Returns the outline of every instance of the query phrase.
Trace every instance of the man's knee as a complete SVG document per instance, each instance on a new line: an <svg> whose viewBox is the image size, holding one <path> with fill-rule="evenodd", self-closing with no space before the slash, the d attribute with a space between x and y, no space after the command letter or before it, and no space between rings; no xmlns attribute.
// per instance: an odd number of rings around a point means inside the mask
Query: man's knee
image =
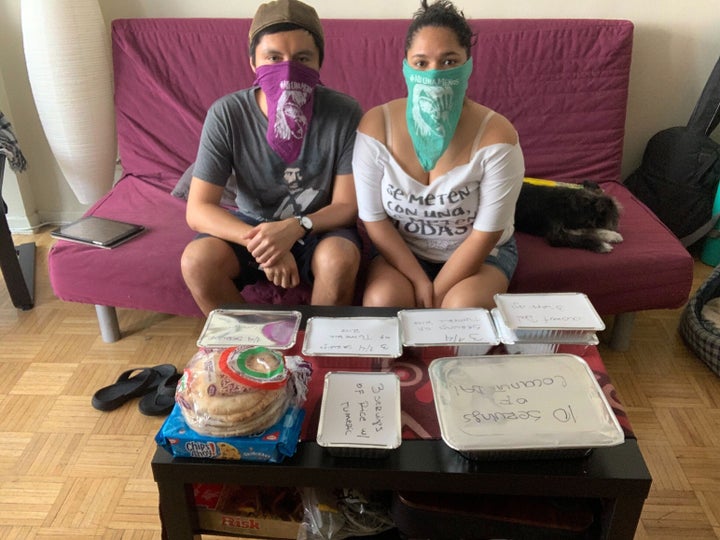
<svg viewBox="0 0 720 540"><path fill-rule="evenodd" d="M231 274L236 270L237 262L229 246L224 242L214 238L202 238L191 241L184 250L181 257L181 270L185 280L201 280L210 275L218 276Z"/></svg>
<svg viewBox="0 0 720 540"><path fill-rule="evenodd" d="M331 238L323 241L318 246L313 257L313 272L316 278L326 275L331 276L336 276L337 278L350 277L355 278L360 264L360 250L353 242L340 238Z"/></svg>
<svg viewBox="0 0 720 540"><path fill-rule="evenodd" d="M197 244L197 241L193 241L186 246L181 257L181 271L183 276L186 281L193 279L198 273L200 271L202 259L198 252L200 251Z"/></svg>

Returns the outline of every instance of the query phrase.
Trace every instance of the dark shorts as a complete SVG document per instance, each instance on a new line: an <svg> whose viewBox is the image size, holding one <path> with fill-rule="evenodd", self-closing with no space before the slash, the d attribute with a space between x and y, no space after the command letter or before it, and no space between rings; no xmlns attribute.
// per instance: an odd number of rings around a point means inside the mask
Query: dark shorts
<svg viewBox="0 0 720 540"><path fill-rule="evenodd" d="M362 241L355 226L337 229L317 235L312 234L307 236L303 239L303 244L295 243L291 250L296 261L301 282L312 284L314 280L312 272L312 261L315 250L320 241L326 238L335 237L344 238L352 242L362 251ZM233 251L239 263L241 270L240 275L233 281L240 290L245 286L266 280L265 274L259 267L257 263L245 246L225 240ZM201 233L196 236L196 239L211 236L207 234ZM242 220L251 222L243 215Z"/></svg>

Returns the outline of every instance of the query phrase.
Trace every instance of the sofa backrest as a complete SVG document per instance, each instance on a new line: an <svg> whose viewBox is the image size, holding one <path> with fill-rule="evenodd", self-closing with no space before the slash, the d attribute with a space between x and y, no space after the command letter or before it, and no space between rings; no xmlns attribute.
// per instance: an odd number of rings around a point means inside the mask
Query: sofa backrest
<svg viewBox="0 0 720 540"><path fill-rule="evenodd" d="M508 117L517 129L525 156L527 176L574 181L586 179L619 180L620 176L633 32L632 22L622 20L550 19L470 20L478 39L473 51L474 67L467 95ZM248 19L120 19L113 21L112 32L117 124L120 156L126 173L154 178L170 188L195 157L202 124L209 104L222 95L251 85L254 79L248 56ZM323 21L326 38L326 55L320 78L325 85L353 95L365 109L407 94L400 69L408 20L351 20L327 19Z"/></svg>

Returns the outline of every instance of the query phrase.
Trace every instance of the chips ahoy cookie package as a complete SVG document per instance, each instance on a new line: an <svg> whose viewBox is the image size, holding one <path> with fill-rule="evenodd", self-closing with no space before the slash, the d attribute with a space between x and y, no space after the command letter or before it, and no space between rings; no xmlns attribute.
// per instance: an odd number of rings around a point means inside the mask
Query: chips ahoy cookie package
<svg viewBox="0 0 720 540"><path fill-rule="evenodd" d="M303 408L294 406L289 408L278 422L261 433L250 436L226 437L216 437L199 434L190 428L185 421L179 406L177 403L155 438L156 443L177 457L256 461L278 463L295 453L304 415Z"/></svg>
<svg viewBox="0 0 720 540"><path fill-rule="evenodd" d="M238 346L225 349L200 349L189 362L177 387L175 406L156 437L156 442L177 457L185 457L276 462L294 454L302 425L308 383L312 370L311 366L300 357L285 357L280 352L263 347Z"/></svg>

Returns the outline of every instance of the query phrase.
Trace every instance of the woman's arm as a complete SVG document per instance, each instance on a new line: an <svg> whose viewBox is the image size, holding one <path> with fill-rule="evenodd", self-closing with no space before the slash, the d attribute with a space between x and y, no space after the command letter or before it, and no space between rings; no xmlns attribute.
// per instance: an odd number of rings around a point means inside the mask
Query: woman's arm
<svg viewBox="0 0 720 540"><path fill-rule="evenodd" d="M415 293L415 302L418 307L433 308L433 284L400 234L388 219L364 223L369 236L379 253L384 257L386 261L400 272L412 283Z"/></svg>
<svg viewBox="0 0 720 540"><path fill-rule="evenodd" d="M383 206L381 188L386 158L384 115L381 106L369 110L361 121L358 129L353 160L353 167L359 214L374 245L387 262L408 278L415 288L416 306L432 307L432 284L403 238L388 218Z"/></svg>
<svg viewBox="0 0 720 540"><path fill-rule="evenodd" d="M434 304L439 308L448 291L455 285L464 279L477 273L487 257L502 235L503 231L487 232L473 230L470 234L451 255L434 281L434 293L435 297Z"/></svg>

